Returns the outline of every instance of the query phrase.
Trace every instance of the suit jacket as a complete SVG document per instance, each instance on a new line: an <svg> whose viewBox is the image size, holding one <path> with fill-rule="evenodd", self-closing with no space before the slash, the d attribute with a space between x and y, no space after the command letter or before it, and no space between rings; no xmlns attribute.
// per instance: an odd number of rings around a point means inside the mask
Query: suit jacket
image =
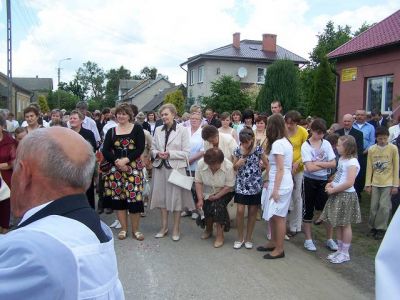
<svg viewBox="0 0 400 300"><path fill-rule="evenodd" d="M176 129L171 131L166 147L166 151L169 152L169 157L168 162L172 168L182 168L187 167L187 160L190 155L190 137L189 133L187 129L181 125L176 123ZM163 163L162 159L157 157L158 152L164 152L166 132L164 126L160 126L155 129L155 133L153 138L152 149L152 156L154 159L153 166L157 168Z"/></svg>
<svg viewBox="0 0 400 300"><path fill-rule="evenodd" d="M101 227L100 219L97 213L91 208L85 195L83 194L78 194L76 195L72 195L66 196L54 201L25 220L17 227L20 228L51 215L57 215L62 216L73 219L82 223L88 227L97 237L101 243L108 242L109 239Z"/></svg>
<svg viewBox="0 0 400 300"><path fill-rule="evenodd" d="M353 127L352 127L349 132L349 135L353 136L355 139L357 146L357 154L359 158L361 158L363 154L363 133L359 130L358 130ZM336 131L334 132L340 136L346 135L345 134L344 128L343 128Z"/></svg>
<svg viewBox="0 0 400 300"><path fill-rule="evenodd" d="M371 120L367 122L374 126L375 129L380 126L387 127L387 120L384 116L382 119L382 121L380 124L379 121L377 121Z"/></svg>

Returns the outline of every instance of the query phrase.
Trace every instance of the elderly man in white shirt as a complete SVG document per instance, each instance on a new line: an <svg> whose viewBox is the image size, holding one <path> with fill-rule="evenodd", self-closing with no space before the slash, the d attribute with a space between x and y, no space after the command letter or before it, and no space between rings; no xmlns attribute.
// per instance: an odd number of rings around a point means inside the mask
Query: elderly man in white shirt
<svg viewBox="0 0 400 300"><path fill-rule="evenodd" d="M78 134L67 128L54 127L33 131L20 142L17 152L11 186L11 205L13 214L17 217L23 217L17 228L0 239L0 299L124 299L124 292L119 279L112 232L99 218L86 199L85 192L91 180L95 162L95 157L91 146Z"/></svg>

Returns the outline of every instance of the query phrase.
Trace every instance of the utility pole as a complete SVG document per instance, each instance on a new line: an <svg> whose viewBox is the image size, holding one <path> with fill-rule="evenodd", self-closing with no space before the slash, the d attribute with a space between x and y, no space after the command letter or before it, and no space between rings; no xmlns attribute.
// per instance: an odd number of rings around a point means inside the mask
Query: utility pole
<svg viewBox="0 0 400 300"><path fill-rule="evenodd" d="M60 86L61 72L61 62L68 60L72 60L71 59L69 56L68 58L66 58L59 60L58 64L57 73L58 77L57 92L58 90L57 95L58 105L58 109L61 109L60 104L60 93L59 88L60 88L59 84Z"/></svg>
<svg viewBox="0 0 400 300"><path fill-rule="evenodd" d="M8 86L8 90L7 107L10 112L12 111L12 38L11 17L11 2L12 1L8 0L6 1L7 11L7 68ZM15 102L15 115L17 115L17 105Z"/></svg>

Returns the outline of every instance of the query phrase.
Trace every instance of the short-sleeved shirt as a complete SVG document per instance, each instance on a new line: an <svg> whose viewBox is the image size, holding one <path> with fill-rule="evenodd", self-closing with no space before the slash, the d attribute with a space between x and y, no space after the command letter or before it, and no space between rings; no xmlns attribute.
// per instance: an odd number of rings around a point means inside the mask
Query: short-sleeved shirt
<svg viewBox="0 0 400 300"><path fill-rule="evenodd" d="M303 171L303 166L301 156L301 147L304 142L308 139L308 133L307 131L304 127L297 125L297 130L295 134L293 136L289 137L289 139L293 147L293 163L299 162L299 166L297 169L297 173Z"/></svg>
<svg viewBox="0 0 400 300"><path fill-rule="evenodd" d="M358 160L355 158L348 159L340 158L338 164L337 171L335 174L332 184L333 187L336 187L341 184L345 182L347 179L349 167L354 166L356 166L357 170L357 175L361 167L360 166ZM343 191L346 192L355 192L354 186L353 186Z"/></svg>
<svg viewBox="0 0 400 300"><path fill-rule="evenodd" d="M203 183L203 195L206 200L211 195L217 193L226 186L231 187L235 186L235 177L233 169L233 164L229 160L225 158L219 170L213 174L211 170L208 165L204 161L204 159L200 159L198 162L196 171L195 176L195 183Z"/></svg>
<svg viewBox="0 0 400 300"><path fill-rule="evenodd" d="M283 138L275 141L272 145L271 150L269 156L269 161L270 167L269 176L270 184L273 184L275 182L275 178L277 171L276 160L275 155L283 155L284 159L284 174L280 186L280 190L291 189L293 186L292 174L291 173L293 157L293 147L287 138Z"/></svg>
<svg viewBox="0 0 400 300"><path fill-rule="evenodd" d="M235 192L244 195L255 195L261 192L263 185L263 181L262 181L260 165L259 166L261 155L263 154L263 150L261 146L257 146L251 154L246 157L246 163L241 167L238 170L236 178L236 185ZM237 147L234 152L234 157L238 159L243 156L241 152L240 147Z"/></svg>
<svg viewBox="0 0 400 300"><path fill-rule="evenodd" d="M327 162L335 159L336 156L331 145L327 140L323 139L320 148L316 149L312 147L308 140L304 142L301 148L301 152L303 163L305 164L308 162ZM318 171L312 172L304 171L304 176L313 179L322 180L326 180L329 174L328 169L323 169Z"/></svg>
<svg viewBox="0 0 400 300"><path fill-rule="evenodd" d="M232 136L224 134L219 132L219 142L218 147L223 153L225 158L226 158L232 161L233 152L234 152L237 147L237 145L236 141ZM204 149L205 151L213 147L214 146L207 141L205 141L204 144Z"/></svg>

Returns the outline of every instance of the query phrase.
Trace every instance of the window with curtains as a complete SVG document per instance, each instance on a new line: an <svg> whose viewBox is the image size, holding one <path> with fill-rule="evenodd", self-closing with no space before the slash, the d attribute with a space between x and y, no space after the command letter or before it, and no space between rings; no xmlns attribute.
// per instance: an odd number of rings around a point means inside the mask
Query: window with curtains
<svg viewBox="0 0 400 300"><path fill-rule="evenodd" d="M378 110L383 113L387 113L392 111L393 89L394 75L388 75L386 76L376 77L372 77L367 79L367 92L366 110L369 112L373 110Z"/></svg>
<svg viewBox="0 0 400 300"><path fill-rule="evenodd" d="M202 83L204 80L204 65L200 66L199 65L198 72L198 83Z"/></svg>

